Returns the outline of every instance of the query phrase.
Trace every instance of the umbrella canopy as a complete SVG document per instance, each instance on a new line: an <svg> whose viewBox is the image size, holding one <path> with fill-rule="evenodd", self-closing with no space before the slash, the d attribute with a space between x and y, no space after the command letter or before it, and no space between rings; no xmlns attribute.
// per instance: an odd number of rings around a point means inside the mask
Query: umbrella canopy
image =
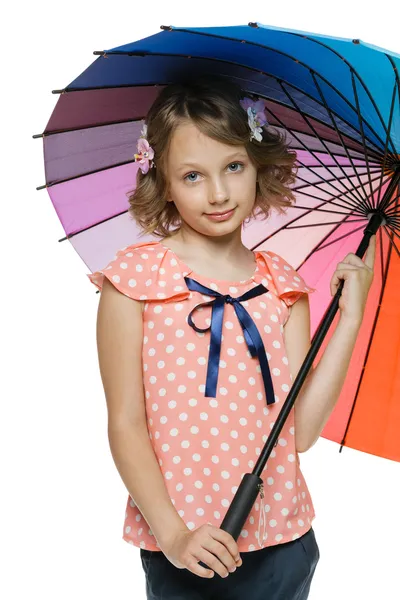
<svg viewBox="0 0 400 600"><path fill-rule="evenodd" d="M357 248L372 214L384 214L383 225L379 228L375 274L363 321L341 396L321 436L341 444L394 460L400 460L400 243L399 188L400 174L400 55L361 42L251 23L247 26L204 28L162 27L160 33L129 44L95 53L99 57L63 90L55 90L60 96L43 134L33 137L43 137L46 183L48 193L68 239L91 271L104 267L119 249L139 241L139 230L128 213L128 194L134 189L138 164L132 159L148 108L165 85L204 73L217 74L238 83L244 91L265 98L268 124L283 131L297 155L296 203L283 215L273 214L266 222L256 219L243 229L243 244L254 250L270 250L283 256L316 291L310 298L313 334L331 301L329 282L338 262ZM332 334L333 327L324 340L316 364ZM152 236L142 236L140 240L153 240Z"/></svg>

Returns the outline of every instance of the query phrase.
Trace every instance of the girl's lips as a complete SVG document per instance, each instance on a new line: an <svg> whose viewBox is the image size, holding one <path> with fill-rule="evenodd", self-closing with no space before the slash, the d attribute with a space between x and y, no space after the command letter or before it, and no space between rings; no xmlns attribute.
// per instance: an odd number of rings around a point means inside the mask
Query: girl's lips
<svg viewBox="0 0 400 600"><path fill-rule="evenodd" d="M207 217L212 220L217 221L223 221L229 219L233 214L235 210L236 209L232 209L231 211L221 214L206 214Z"/></svg>

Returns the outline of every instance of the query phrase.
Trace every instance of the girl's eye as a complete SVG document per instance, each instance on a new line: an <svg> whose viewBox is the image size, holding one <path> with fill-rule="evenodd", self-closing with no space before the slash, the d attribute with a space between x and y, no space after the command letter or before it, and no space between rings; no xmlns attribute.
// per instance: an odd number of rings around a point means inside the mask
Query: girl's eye
<svg viewBox="0 0 400 600"><path fill-rule="evenodd" d="M190 173L184 177L184 179L190 181L190 182L194 182L197 180L195 179L190 176L195 176L196 178L197 174L196 172L191 172L193 173Z"/></svg>
<svg viewBox="0 0 400 600"><path fill-rule="evenodd" d="M240 168L236 169L230 172L237 172L243 169L244 165L243 164L238 162L234 162L229 165L229 167L236 166Z"/></svg>

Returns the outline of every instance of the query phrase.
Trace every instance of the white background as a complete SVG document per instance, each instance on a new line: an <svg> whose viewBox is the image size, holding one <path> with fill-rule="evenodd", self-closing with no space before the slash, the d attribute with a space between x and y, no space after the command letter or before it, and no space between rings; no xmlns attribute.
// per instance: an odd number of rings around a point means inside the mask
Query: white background
<svg viewBox="0 0 400 600"><path fill-rule="evenodd" d="M227 1L177 2L78 1L59 2L40 0L16 4L2 15L2 138L3 144L1 244L2 351L1 486L1 542L4 553L1 563L0 594L6 600L28 598L46 600L145 599L144 577L138 550L121 540L127 492L114 465L108 445L106 406L98 368L95 335L96 314L99 297L85 275L88 270L68 242L57 243L65 235L46 191L34 189L45 182L41 139L33 140L31 135L42 132L58 99L50 90L63 88L96 59L92 51L107 49L159 32L160 25L197 26L246 24L250 21L361 40L399 52L398 2L375 3L373 10L362 0L323 2L243 2ZM400 599L398 539L400 535L400 464L346 448L339 454L337 445L321 438L308 453L300 455L302 468L311 491L317 514L314 526L321 553L310 596L311 600Z"/></svg>

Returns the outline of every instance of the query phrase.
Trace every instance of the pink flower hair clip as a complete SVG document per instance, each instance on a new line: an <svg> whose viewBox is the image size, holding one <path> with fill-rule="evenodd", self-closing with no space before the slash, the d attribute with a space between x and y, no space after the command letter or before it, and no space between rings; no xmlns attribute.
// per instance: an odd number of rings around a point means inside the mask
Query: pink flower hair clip
<svg viewBox="0 0 400 600"><path fill-rule="evenodd" d="M139 162L139 166L143 174L147 173L149 169L155 166L153 161L154 155L154 151L149 144L146 138L147 136L147 126L148 125L144 124L139 138L137 144L138 153L134 153L135 162Z"/></svg>
<svg viewBox="0 0 400 600"><path fill-rule="evenodd" d="M264 100L260 99L255 101L248 97L245 97L240 103L241 107L247 112L248 116L248 123L251 130L250 141L254 138L258 141L262 141L262 127L265 125L269 125L265 113L265 108L266 104Z"/></svg>

